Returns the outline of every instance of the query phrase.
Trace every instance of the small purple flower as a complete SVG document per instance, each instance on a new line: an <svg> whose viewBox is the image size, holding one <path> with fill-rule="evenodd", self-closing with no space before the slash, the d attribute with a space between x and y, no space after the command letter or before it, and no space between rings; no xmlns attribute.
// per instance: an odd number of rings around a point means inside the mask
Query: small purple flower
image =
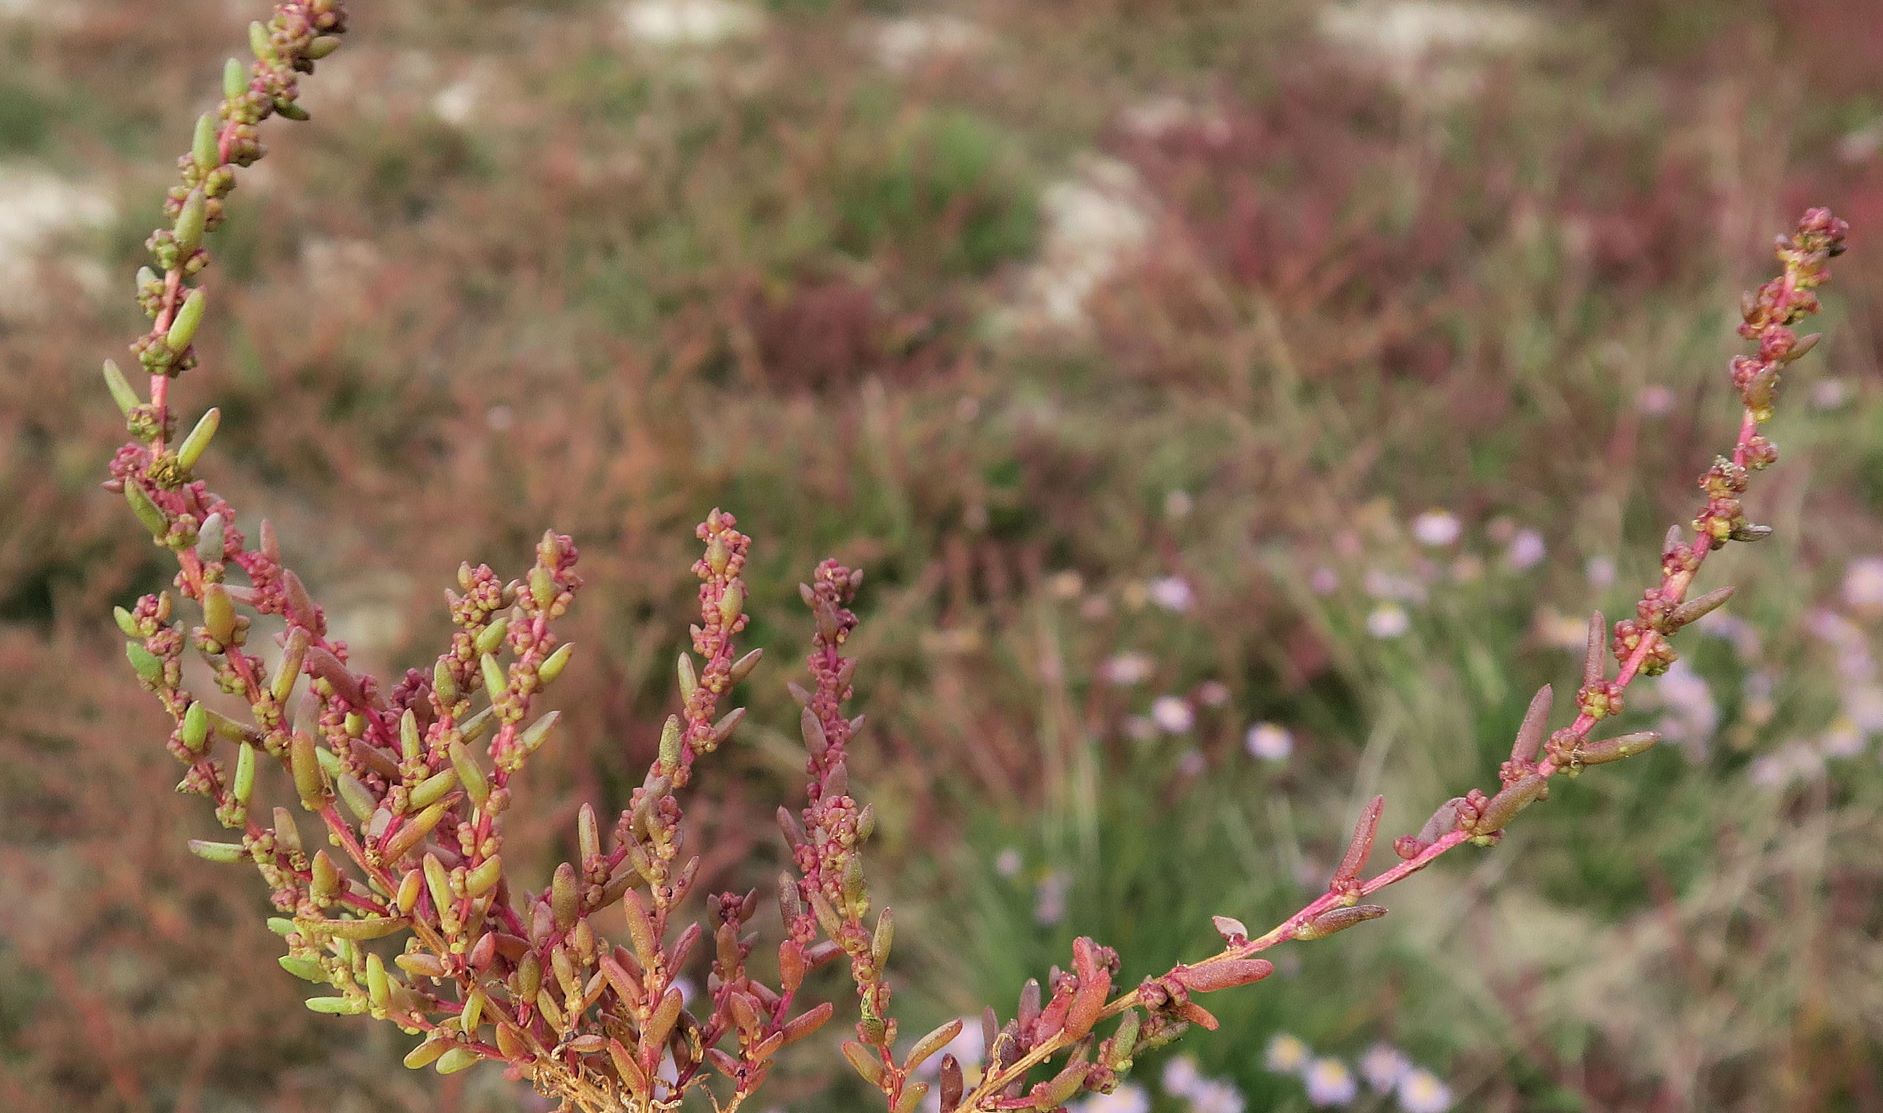
<svg viewBox="0 0 1883 1113"><path fill-rule="evenodd" d="M1204 1079L1195 1084L1189 1095L1191 1113L1244 1113L1246 1102L1242 1094L1231 1083L1215 1079Z"/></svg>
<svg viewBox="0 0 1883 1113"><path fill-rule="evenodd" d="M1452 1108L1454 1099L1451 1090L1443 1082L1430 1072L1422 1068L1413 1068L1400 1079L1398 1086L1398 1100L1405 1113L1445 1113Z"/></svg>
<svg viewBox="0 0 1883 1113"><path fill-rule="evenodd" d="M1009 847L1001 850L995 858L994 865L997 874L1004 878L1013 878L1021 872L1024 864L1022 854L1017 848Z"/></svg>
<svg viewBox="0 0 1883 1113"><path fill-rule="evenodd" d="M1173 695L1163 695L1154 700L1150 712L1150 717L1159 729L1170 734L1184 734L1192 730L1195 724L1195 711L1186 699Z"/></svg>
<svg viewBox="0 0 1883 1113"><path fill-rule="evenodd" d="M1366 619L1366 628L1373 637L1383 640L1397 639L1407 633L1410 628L1410 618L1405 608L1397 603L1383 602L1374 607Z"/></svg>
<svg viewBox="0 0 1883 1113"><path fill-rule="evenodd" d="M1637 407L1642 414L1650 416L1662 416L1671 411L1675 402L1674 392L1666 386L1655 384L1644 387L1637 398Z"/></svg>
<svg viewBox="0 0 1883 1113"><path fill-rule="evenodd" d="M1260 722L1249 727L1245 737L1245 748L1249 754L1259 760L1271 762L1285 761L1291 754L1294 746L1294 736L1286 728L1272 722Z"/></svg>
<svg viewBox="0 0 1883 1113"><path fill-rule="evenodd" d="M1167 1093L1179 1097L1188 1097L1203 1079L1194 1057L1183 1055L1172 1058L1167 1062L1160 1079L1161 1088Z"/></svg>
<svg viewBox="0 0 1883 1113"><path fill-rule="evenodd" d="M1298 1037L1287 1033L1280 1033L1271 1038L1265 1051L1264 1062L1269 1070L1279 1073L1291 1074L1301 1071L1309 1064L1312 1052L1306 1043Z"/></svg>
<svg viewBox="0 0 1883 1113"><path fill-rule="evenodd" d="M1036 887L1034 912L1036 922L1042 926L1055 926L1064 920L1067 910L1069 879L1062 873L1054 871L1042 878Z"/></svg>
<svg viewBox="0 0 1883 1113"><path fill-rule="evenodd" d="M1323 1108L1348 1105L1358 1096L1358 1083L1352 1071L1340 1060L1329 1057L1322 1057L1316 1059L1305 1068L1302 1075L1310 1103Z"/></svg>
<svg viewBox="0 0 1883 1113"><path fill-rule="evenodd" d="M1142 683L1149 678L1154 670L1155 662L1147 655L1133 650L1116 654L1101 664L1098 671L1101 678L1113 686L1126 687Z"/></svg>
<svg viewBox="0 0 1883 1113"><path fill-rule="evenodd" d="M1146 585L1147 596L1152 603L1174 613L1187 613L1195 606L1195 593L1188 581L1181 577L1173 575L1153 579Z"/></svg>
<svg viewBox="0 0 1883 1113"><path fill-rule="evenodd" d="M1412 1067L1411 1062L1402 1051L1383 1043L1376 1043L1359 1060L1359 1071L1371 1089L1378 1093L1387 1093L1393 1090Z"/></svg>
<svg viewBox="0 0 1883 1113"><path fill-rule="evenodd" d="M1510 542L1505 554L1506 562L1512 570L1522 571L1530 569L1541 563L1547 553L1547 547L1541 534L1537 530L1525 528L1517 532Z"/></svg>
<svg viewBox="0 0 1883 1113"><path fill-rule="evenodd" d="M1149 1113L1151 1102L1148 1093L1140 1086L1127 1082L1120 1085L1109 1094L1093 1094L1068 1106L1070 1113Z"/></svg>
<svg viewBox="0 0 1883 1113"><path fill-rule="evenodd" d="M1852 561L1847 567L1843 585L1844 600L1852 609L1868 614L1883 612L1883 557L1867 556Z"/></svg>
<svg viewBox="0 0 1883 1113"><path fill-rule="evenodd" d="M1415 540L1421 545L1432 548L1449 547L1457 542L1462 532L1462 527L1458 518L1447 511L1434 510L1420 514L1412 521L1412 533Z"/></svg>

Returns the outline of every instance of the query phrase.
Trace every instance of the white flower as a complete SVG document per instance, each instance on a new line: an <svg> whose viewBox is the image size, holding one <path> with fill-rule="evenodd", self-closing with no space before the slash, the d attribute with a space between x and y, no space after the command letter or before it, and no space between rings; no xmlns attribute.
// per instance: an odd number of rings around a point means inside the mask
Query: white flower
<svg viewBox="0 0 1883 1113"><path fill-rule="evenodd" d="M1153 579L1146 586L1147 596L1152 603L1166 610L1176 613L1186 613L1194 607L1195 597L1191 585L1182 577L1173 575Z"/></svg>
<svg viewBox="0 0 1883 1113"><path fill-rule="evenodd" d="M1173 520L1181 520L1190 516L1195 506L1194 498L1188 492L1181 489L1173 489L1167 493L1164 502L1164 511L1167 517Z"/></svg>
<svg viewBox="0 0 1883 1113"><path fill-rule="evenodd" d="M760 16L756 10L730 0L635 0L621 11L622 26L632 38L652 46L675 47L709 45L729 38L751 34L759 28Z"/></svg>
<svg viewBox="0 0 1883 1113"><path fill-rule="evenodd" d="M1241 1093L1230 1083L1214 1079L1203 1079L1196 1084L1189 1095L1191 1113L1244 1113L1245 1100Z"/></svg>
<svg viewBox="0 0 1883 1113"><path fill-rule="evenodd" d="M1533 567L1543 560L1547 551L1545 542L1541 534L1533 529L1522 529L1513 537L1506 551L1506 561L1512 569L1522 571Z"/></svg>
<svg viewBox="0 0 1883 1113"><path fill-rule="evenodd" d="M1329 1057L1316 1059L1304 1069L1303 1076L1310 1102L1319 1108L1346 1105L1358 1095L1358 1084L1351 1070L1339 1060Z"/></svg>
<svg viewBox="0 0 1883 1113"><path fill-rule="evenodd" d="M1445 1113L1452 1108L1454 1098L1451 1090L1432 1073L1422 1068L1415 1068L1404 1075L1398 1085L1398 1101L1406 1113Z"/></svg>
<svg viewBox="0 0 1883 1113"><path fill-rule="evenodd" d="M1215 708L1222 707L1230 701L1232 693L1227 685L1220 681L1212 680L1201 683L1196 690L1196 699L1205 706Z"/></svg>
<svg viewBox="0 0 1883 1113"><path fill-rule="evenodd" d="M1613 558L1605 555L1596 555L1588 558L1585 564L1585 575L1591 585L1600 588L1612 585L1617 576L1617 566Z"/></svg>
<svg viewBox="0 0 1883 1113"><path fill-rule="evenodd" d="M1820 750L1826 758L1848 758L1857 756L1864 751L1867 741L1866 735L1849 719L1839 716L1820 739Z"/></svg>
<svg viewBox="0 0 1883 1113"><path fill-rule="evenodd" d="M1001 850L997 855L994 862L994 866L998 875L1004 878L1012 878L1018 875L1023 867L1023 858L1019 849L1009 847Z"/></svg>
<svg viewBox="0 0 1883 1113"><path fill-rule="evenodd" d="M1043 877L1036 888L1035 915L1036 922L1043 926L1054 926L1063 921L1066 914L1069 882L1064 873L1052 872Z"/></svg>
<svg viewBox="0 0 1883 1113"><path fill-rule="evenodd" d="M1366 628L1373 637L1384 640L1397 638L1407 633L1410 628L1410 618L1404 607L1396 603L1384 602L1375 606L1366 618Z"/></svg>
<svg viewBox="0 0 1883 1113"><path fill-rule="evenodd" d="M1883 557L1868 556L1853 560L1847 568L1843 585L1843 594L1846 603L1855 610L1867 613L1883 612Z"/></svg>
<svg viewBox="0 0 1883 1113"><path fill-rule="evenodd" d="M1380 1042L1372 1046L1359 1061L1359 1071L1374 1092L1385 1093L1392 1091L1413 1065L1402 1051Z"/></svg>
<svg viewBox="0 0 1883 1113"><path fill-rule="evenodd" d="M1163 695L1153 701L1149 716L1159 729L1171 734L1181 734L1189 732L1195 725L1195 712L1186 699L1172 695Z"/></svg>
<svg viewBox="0 0 1883 1113"><path fill-rule="evenodd" d="M1110 1094L1094 1094L1069 1106L1072 1113L1150 1113L1150 1097L1142 1087L1128 1082L1120 1085Z"/></svg>
<svg viewBox="0 0 1883 1113"><path fill-rule="evenodd" d="M1188 1055L1176 1056L1168 1061L1160 1079L1161 1088L1167 1093L1175 1096L1188 1097L1203 1080L1194 1058Z"/></svg>
<svg viewBox="0 0 1883 1113"><path fill-rule="evenodd" d="M1843 694L1843 712L1855 726L1867 734L1883 733L1883 687L1873 683L1865 683L1846 689Z"/></svg>
<svg viewBox="0 0 1883 1113"><path fill-rule="evenodd" d="M1310 590L1321 596L1332 595L1339 587L1339 575L1333 568L1326 566L1318 566L1310 573L1309 582Z"/></svg>
<svg viewBox="0 0 1883 1113"><path fill-rule="evenodd" d="M1449 547L1457 542L1462 532L1461 524L1456 516L1446 511L1434 510L1419 514L1412 522L1412 535L1421 545L1434 548Z"/></svg>
<svg viewBox="0 0 1883 1113"><path fill-rule="evenodd" d="M1249 754L1259 760L1276 762L1286 760L1292 753L1294 742L1293 734L1284 727L1272 722L1261 722L1250 726L1245 737L1245 747Z"/></svg>
<svg viewBox="0 0 1883 1113"><path fill-rule="evenodd" d="M1671 411L1675 402L1674 392L1666 386L1655 384L1644 387L1638 396L1637 405L1640 412L1650 416L1662 416Z"/></svg>
<svg viewBox="0 0 1883 1113"><path fill-rule="evenodd" d="M1665 710L1659 728L1665 736L1688 747L1696 754L1704 753L1719 725L1720 711L1707 683L1686 661L1678 661L1648 690L1653 694L1649 697Z"/></svg>
<svg viewBox="0 0 1883 1113"><path fill-rule="evenodd" d="M1132 686L1143 682L1150 677L1154 669L1154 661L1146 654L1128 651L1117 654L1102 663L1099 669L1100 676L1107 682L1115 686Z"/></svg>
<svg viewBox="0 0 1883 1113"><path fill-rule="evenodd" d="M1271 1038L1265 1052L1265 1064L1269 1070L1280 1073L1294 1073L1303 1069L1308 1063L1312 1053L1307 1044L1298 1037L1291 1034L1281 1033Z"/></svg>

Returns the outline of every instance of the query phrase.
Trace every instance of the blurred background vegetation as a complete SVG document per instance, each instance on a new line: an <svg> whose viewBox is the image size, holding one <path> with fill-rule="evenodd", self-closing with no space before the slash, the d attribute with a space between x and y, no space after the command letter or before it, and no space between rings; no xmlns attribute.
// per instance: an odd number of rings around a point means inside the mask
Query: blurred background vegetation
<svg viewBox="0 0 1883 1113"><path fill-rule="evenodd" d="M1773 435L1785 456L1750 501L1778 536L1707 567L1742 593L1686 642L1683 668L1630 702L1627 727L1665 726L1674 745L1563 786L1492 854L1467 850L1393 893L1386 922L1278 957L1277 978L1221 1000L1225 1028L1146 1062L1122 1110L1306 1110L1304 1079L1268 1062L1279 1035L1354 1069L1370 1047L1402 1050L1471 1110L1883 1110L1883 774L1883 645L1883 27L1867 0L1588 0L1550 4L1171 0L922 4L875 0L359 0L350 44L309 85L310 124L269 126L272 156L241 184L211 284L215 312L182 405L225 409L209 478L247 515L265 514L362 659L387 668L427 659L448 624L438 593L465 557L515 575L545 525L576 535L589 582L573 635L586 649L557 694L572 729L530 770L518 835L552 863L584 798L617 808L653 750L690 604L691 523L719 504L755 537L749 643L768 648L741 747L715 756L698 808L717 888L776 875L772 808L798 791L788 696L807 627L793 587L827 553L867 568L859 693L871 724L853 769L883 817L873 868L897 914L906 1032L1013 997L1085 932L1121 949L1131 978L1211 948L1213 912L1269 925L1321 886L1361 799L1385 790L1387 832L1411 830L1440 799L1488 781L1536 684L1571 687L1585 609L1625 613L1737 418L1725 376L1739 291L1769 272L1769 242L1807 203L1831 205L1856 231L1829 298L1828 341L1794 378ZM130 281L174 158L257 4L221 0L0 0L0 1108L151 1113L532 1109L496 1071L414 1076L387 1026L309 1016L275 965L255 878L187 857L212 820L167 790L177 775L105 613L163 580L161 557L97 480L121 433L94 369L139 330ZM772 1092L775 1110L865 1110L828 1057L809 1055ZM1354 1109L1396 1108L1362 1084Z"/></svg>

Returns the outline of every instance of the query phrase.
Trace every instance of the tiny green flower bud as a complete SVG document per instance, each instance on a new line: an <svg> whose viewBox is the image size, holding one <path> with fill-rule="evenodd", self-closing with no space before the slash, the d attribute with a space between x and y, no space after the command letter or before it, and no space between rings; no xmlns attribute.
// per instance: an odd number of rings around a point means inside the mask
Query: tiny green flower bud
<svg viewBox="0 0 1883 1113"><path fill-rule="evenodd" d="M488 778L474 757L461 742L453 742L448 751L452 765L472 802L481 807L489 797L490 790Z"/></svg>
<svg viewBox="0 0 1883 1113"><path fill-rule="evenodd" d="M502 667L497 661L494 655L485 652L480 658L480 668L487 695L493 704L500 702L508 690L508 679Z"/></svg>
<svg viewBox="0 0 1883 1113"><path fill-rule="evenodd" d="M187 471L194 468L216 433L220 420L220 409L212 407L205 412L197 424L177 448L178 464Z"/></svg>
<svg viewBox="0 0 1883 1113"><path fill-rule="evenodd" d="M205 231L207 216L207 197L203 188L199 187L188 193L173 227L173 234L180 257L186 258L200 246ZM180 351L189 344L187 335L181 343L171 342L172 351ZM190 291L190 297L194 298L201 293L200 289Z"/></svg>
<svg viewBox="0 0 1883 1113"><path fill-rule="evenodd" d="M350 774L344 773L336 779L337 793L355 818L364 822L377 810L378 802L371 790L363 781Z"/></svg>
<svg viewBox="0 0 1883 1113"><path fill-rule="evenodd" d="M712 741L715 746L724 744L733 734L746 715L747 709L742 707L734 709L723 716L715 723L712 729Z"/></svg>
<svg viewBox="0 0 1883 1113"><path fill-rule="evenodd" d="M207 741L209 725L206 707L198 700L190 704L184 715L180 732L181 741L187 749L194 753L201 753Z"/></svg>
<svg viewBox="0 0 1883 1113"><path fill-rule="evenodd" d="M693 660L689 653L682 651L678 658L677 671L680 694L684 702L690 702L697 687L697 677Z"/></svg>
<svg viewBox="0 0 1883 1113"><path fill-rule="evenodd" d="M131 386L118 366L114 361L108 359L103 362L103 375L109 392L125 417L130 417L134 409L142 404L142 400Z"/></svg>
<svg viewBox="0 0 1883 1113"><path fill-rule="evenodd" d="M729 683L735 685L743 682L751 673L763 657L763 648L750 651L733 663L730 667L728 675Z"/></svg>
<svg viewBox="0 0 1883 1113"><path fill-rule="evenodd" d="M554 601L557 593L553 577L549 569L539 566L532 569L529 575L528 583L532 602L539 611L548 609Z"/></svg>
<svg viewBox="0 0 1883 1113"><path fill-rule="evenodd" d="M366 961L367 990L369 1001L374 1009L384 1011L389 1005L391 983L382 959L377 953L367 952Z"/></svg>
<svg viewBox="0 0 1883 1113"><path fill-rule="evenodd" d="M247 850L241 843L227 843L193 839L188 842L188 847L192 854L207 861L226 864L239 862L249 855Z"/></svg>
<svg viewBox="0 0 1883 1113"><path fill-rule="evenodd" d="M164 680L164 665L161 659L137 642L126 643L126 655L138 677L152 687L161 686Z"/></svg>
<svg viewBox="0 0 1883 1113"><path fill-rule="evenodd" d="M451 919L451 913L456 904L456 899L451 889L448 872L435 854L427 853L423 858L421 865L427 888L434 908L442 919Z"/></svg>
<svg viewBox="0 0 1883 1113"><path fill-rule="evenodd" d="M447 804L440 802L432 804L400 828L386 843L384 853L388 861L396 861L415 848L434 830L443 819Z"/></svg>
<svg viewBox="0 0 1883 1113"><path fill-rule="evenodd" d="M884 1079L885 1069L880 1059L862 1044L855 1040L845 1040L841 1046L842 1053L847 1061L865 1082L873 1086L880 1086Z"/></svg>
<svg viewBox="0 0 1883 1113"><path fill-rule="evenodd" d="M585 802L579 807L577 830L580 861L586 865L599 858L601 851L601 840L597 815L593 806Z"/></svg>
<svg viewBox="0 0 1883 1113"><path fill-rule="evenodd" d="M521 748L526 755L535 752L546 740L560 716L560 711L551 711L544 715L522 733L520 740Z"/></svg>
<svg viewBox="0 0 1883 1113"><path fill-rule="evenodd" d="M327 1015L361 1015L368 1011L368 1004L364 999L335 996L309 998L304 1004L310 1011Z"/></svg>
<svg viewBox="0 0 1883 1113"><path fill-rule="evenodd" d="M311 956L299 955L283 955L278 958L278 963L282 969L296 977L308 982L324 984L329 981L328 974L317 958Z"/></svg>
<svg viewBox="0 0 1883 1113"><path fill-rule="evenodd" d="M468 873L465 880L466 894L475 899L491 891L502 877L502 862L499 856L493 855Z"/></svg>
<svg viewBox="0 0 1883 1113"><path fill-rule="evenodd" d="M231 58L225 62L223 74L223 90L226 98L232 100L243 96L248 90L249 82L247 70L239 59Z"/></svg>
<svg viewBox="0 0 1883 1113"><path fill-rule="evenodd" d="M284 650L271 685L271 693L278 704L286 704L297 680L310 643L310 635L306 629L298 626L290 629L284 645Z"/></svg>
<svg viewBox="0 0 1883 1113"><path fill-rule="evenodd" d="M579 890L575 870L571 864L565 862L558 865L552 876L551 891L551 908L557 926L565 932L571 929L579 912Z"/></svg>
<svg viewBox="0 0 1883 1113"><path fill-rule="evenodd" d="M474 647L479 654L494 654L502 644L508 630L509 623L508 619L498 619L482 629L474 640Z"/></svg>
<svg viewBox="0 0 1883 1113"><path fill-rule="evenodd" d="M255 750L251 744L244 742L239 745L235 770L231 783L231 795L237 804L246 806L251 798L253 792L256 768Z"/></svg>
<svg viewBox="0 0 1883 1113"><path fill-rule="evenodd" d="M408 796L408 806L410 810L421 811L435 803L459 786L459 773L454 769L448 768L431 775L412 788Z"/></svg>
<svg viewBox="0 0 1883 1113"><path fill-rule="evenodd" d="M197 557L206 563L215 563L223 561L226 555L225 544L225 522L221 512L213 512L203 522L199 528L196 549Z"/></svg>
<svg viewBox="0 0 1883 1113"><path fill-rule="evenodd" d="M258 20L250 23L248 30L250 49L258 60L272 64L277 58L266 26Z"/></svg>
<svg viewBox="0 0 1883 1113"><path fill-rule="evenodd" d="M872 938L871 949L871 959L879 970L885 967L893 943L894 933L894 924L892 910L886 907L879 914Z"/></svg>
<svg viewBox="0 0 1883 1113"><path fill-rule="evenodd" d="M903 1066L903 1070L912 1072L934 1054L943 1048L961 1033L963 1026L963 1020L957 1018L940 1025L916 1042Z"/></svg>
<svg viewBox="0 0 1883 1113"><path fill-rule="evenodd" d="M663 727L659 745L659 759L662 772L671 777L677 772L682 758L682 734L679 716L669 716Z"/></svg>
<svg viewBox="0 0 1883 1113"><path fill-rule="evenodd" d="M193 138L192 157L198 169L205 173L221 165L219 154L216 116L212 113L205 113L199 117Z"/></svg>
<svg viewBox="0 0 1883 1113"><path fill-rule="evenodd" d="M719 614L722 626L728 629L733 627L742 613L744 598L743 589L737 581L727 585L719 604Z"/></svg>
<svg viewBox="0 0 1883 1113"><path fill-rule="evenodd" d="M124 494L135 515L150 531L155 539L161 542L168 534L170 522L165 514L138 484L127 481L124 487Z"/></svg>
<svg viewBox="0 0 1883 1113"><path fill-rule="evenodd" d="M325 774L319 762L312 736L298 731L292 735L289 751L291 771L301 803L309 812L319 812L326 804L328 791Z"/></svg>
<svg viewBox="0 0 1883 1113"><path fill-rule="evenodd" d="M574 643L565 643L544 660L538 671L539 678L545 686L553 682L566 666L574 648Z"/></svg>
<svg viewBox="0 0 1883 1113"><path fill-rule="evenodd" d="M410 915L416 906L423 884L422 872L417 869L407 870L402 879L395 896L396 905L402 915Z"/></svg>
<svg viewBox="0 0 1883 1113"><path fill-rule="evenodd" d="M232 644L236 627L236 615L233 600L222 583L209 583L203 588L202 601L204 616L204 628L212 639L226 647Z"/></svg>
<svg viewBox="0 0 1883 1113"><path fill-rule="evenodd" d="M441 704L448 709L455 703L459 696L458 686L446 660L441 659L435 663L433 675L433 687Z"/></svg>

